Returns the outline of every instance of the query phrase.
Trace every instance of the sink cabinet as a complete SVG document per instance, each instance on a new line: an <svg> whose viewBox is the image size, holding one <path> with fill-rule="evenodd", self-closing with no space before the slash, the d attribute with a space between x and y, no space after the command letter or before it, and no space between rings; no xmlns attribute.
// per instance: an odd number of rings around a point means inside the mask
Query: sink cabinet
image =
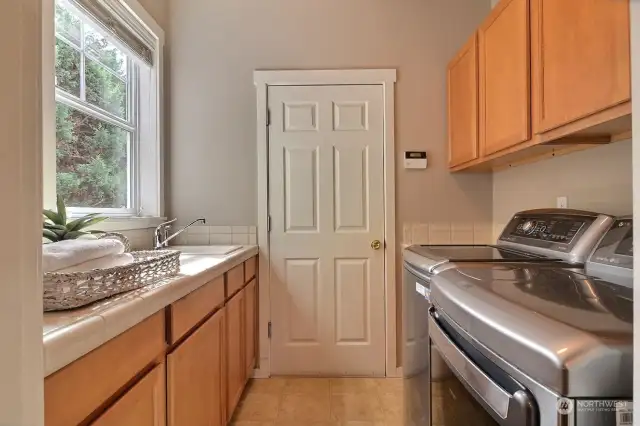
<svg viewBox="0 0 640 426"><path fill-rule="evenodd" d="M166 422L165 417L165 368L164 364L160 364L148 373L112 406L93 423L92 426L165 426Z"/></svg>
<svg viewBox="0 0 640 426"><path fill-rule="evenodd" d="M167 374L168 388L167 396L168 426L196 425L221 426L226 425L225 382L226 369L224 363L225 307L217 312L201 326L171 353L167 357L168 372Z"/></svg>
<svg viewBox="0 0 640 426"><path fill-rule="evenodd" d="M257 344L257 258L251 258L209 282L81 358L45 379L45 426L89 425L106 426L226 426L230 420L256 363Z"/></svg>

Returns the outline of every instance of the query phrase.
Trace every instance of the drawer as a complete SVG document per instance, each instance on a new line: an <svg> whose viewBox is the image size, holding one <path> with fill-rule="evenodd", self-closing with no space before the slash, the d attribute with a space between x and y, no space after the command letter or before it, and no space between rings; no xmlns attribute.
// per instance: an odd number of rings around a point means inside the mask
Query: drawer
<svg viewBox="0 0 640 426"><path fill-rule="evenodd" d="M50 426L66 426L79 424L129 384L135 377L155 360L165 349L165 314L162 310L134 327L45 379L44 387L45 399L45 425Z"/></svg>
<svg viewBox="0 0 640 426"><path fill-rule="evenodd" d="M245 282L249 282L254 278L256 277L257 265L257 257L253 257L248 260L244 262L244 278Z"/></svg>
<svg viewBox="0 0 640 426"><path fill-rule="evenodd" d="M227 288L227 298L231 297L238 291L243 288L245 283L244 270L244 264L240 264L227 272L226 276L227 276L226 282Z"/></svg>
<svg viewBox="0 0 640 426"><path fill-rule="evenodd" d="M224 276L220 276L212 281L179 300L175 302L171 305L170 336L170 343L173 344L186 334L208 315L220 306L224 305L225 295Z"/></svg>

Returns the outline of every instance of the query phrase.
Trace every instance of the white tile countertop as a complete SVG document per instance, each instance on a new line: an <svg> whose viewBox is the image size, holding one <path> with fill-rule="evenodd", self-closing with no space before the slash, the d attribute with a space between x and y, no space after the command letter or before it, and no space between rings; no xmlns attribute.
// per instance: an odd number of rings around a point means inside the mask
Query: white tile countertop
<svg viewBox="0 0 640 426"><path fill-rule="evenodd" d="M239 264L258 254L258 246L245 246L224 257L206 254L182 254L180 258L181 270L177 276L157 282L143 288L109 298L75 310L45 313L43 331L44 369L45 377L57 371L151 316L162 309L185 296Z"/></svg>

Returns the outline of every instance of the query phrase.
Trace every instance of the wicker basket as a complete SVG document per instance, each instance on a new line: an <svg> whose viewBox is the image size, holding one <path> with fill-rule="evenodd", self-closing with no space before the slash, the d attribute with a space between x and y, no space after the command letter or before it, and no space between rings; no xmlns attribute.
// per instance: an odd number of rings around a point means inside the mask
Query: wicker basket
<svg viewBox="0 0 640 426"><path fill-rule="evenodd" d="M44 312L72 309L121 293L137 289L153 283L161 279L177 275L180 269L179 251L171 250L158 250L156 251L140 251L131 253L134 258L134 262L128 265L104 269L97 269L92 271L72 273L58 273L52 272L44 274L43 285L44 294L43 296ZM125 250L129 251L129 241L120 234L105 234L100 238L115 238L121 240L125 245Z"/></svg>

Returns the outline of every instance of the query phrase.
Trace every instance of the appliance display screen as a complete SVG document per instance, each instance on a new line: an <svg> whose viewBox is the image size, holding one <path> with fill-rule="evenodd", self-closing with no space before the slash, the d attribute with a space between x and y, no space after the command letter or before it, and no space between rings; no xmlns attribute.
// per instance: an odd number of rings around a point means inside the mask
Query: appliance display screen
<svg viewBox="0 0 640 426"><path fill-rule="evenodd" d="M615 254L629 256L633 256L633 229L631 228L625 235L621 241L618 245L615 251Z"/></svg>
<svg viewBox="0 0 640 426"><path fill-rule="evenodd" d="M559 243L570 244L575 236L582 228L586 224L583 220L556 218L551 219L529 218L526 217L519 220L515 228L511 233L512 236L522 237L532 239Z"/></svg>

